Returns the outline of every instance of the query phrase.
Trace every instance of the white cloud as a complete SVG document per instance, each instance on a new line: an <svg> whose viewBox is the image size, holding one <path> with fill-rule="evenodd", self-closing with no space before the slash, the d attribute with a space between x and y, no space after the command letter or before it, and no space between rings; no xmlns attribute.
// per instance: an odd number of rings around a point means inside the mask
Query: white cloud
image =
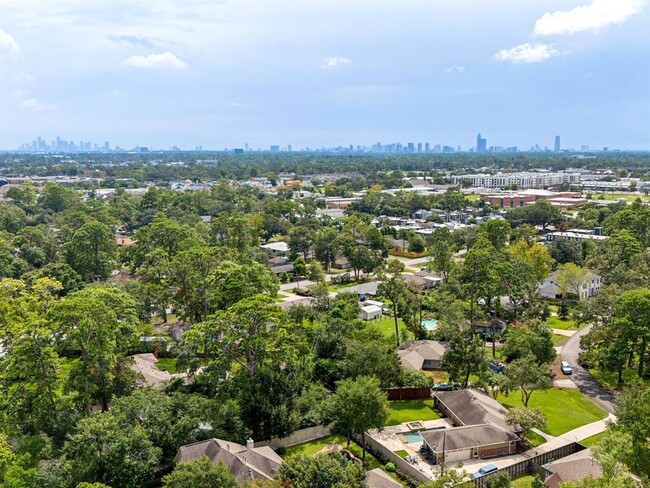
<svg viewBox="0 0 650 488"><path fill-rule="evenodd" d="M501 50L495 54L495 59L501 61L510 61L514 63L538 63L550 58L562 54L551 45L545 44L536 44L532 45L527 43L508 49Z"/></svg>
<svg viewBox="0 0 650 488"><path fill-rule="evenodd" d="M322 66L323 69L335 69L339 67L339 66L352 64L352 60L348 58L338 55L326 58L324 63Z"/></svg>
<svg viewBox="0 0 650 488"><path fill-rule="evenodd" d="M11 34L1 29L0 30L0 55L15 56L20 54L20 48L18 44Z"/></svg>
<svg viewBox="0 0 650 488"><path fill-rule="evenodd" d="M21 105L21 109L35 112L52 111L57 110L58 106L51 104L45 104L34 98L29 98L31 99L24 100Z"/></svg>
<svg viewBox="0 0 650 488"><path fill-rule="evenodd" d="M160 54L152 54L145 56L132 56L124 61L124 65L135 68L154 69L186 69L188 65L172 53L168 51Z"/></svg>
<svg viewBox="0 0 650 488"><path fill-rule="evenodd" d="M464 72L465 70L464 66L460 65L453 64L445 69L444 71L447 73L459 72L460 73Z"/></svg>
<svg viewBox="0 0 650 488"><path fill-rule="evenodd" d="M534 32L539 35L570 34L584 31L601 29L610 25L622 24L632 16L640 12L643 5L643 0L592 0L591 4L577 7L568 11L556 11L552 13L547 13L536 21Z"/></svg>

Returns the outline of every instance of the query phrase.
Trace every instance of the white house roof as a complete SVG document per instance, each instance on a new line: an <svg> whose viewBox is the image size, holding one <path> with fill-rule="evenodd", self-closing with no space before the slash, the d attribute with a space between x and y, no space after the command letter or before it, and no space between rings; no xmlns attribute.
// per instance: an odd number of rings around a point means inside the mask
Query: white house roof
<svg viewBox="0 0 650 488"><path fill-rule="evenodd" d="M281 241L277 242L273 242L261 245L261 248L274 251L281 252L287 252L289 251L289 247L288 243Z"/></svg>

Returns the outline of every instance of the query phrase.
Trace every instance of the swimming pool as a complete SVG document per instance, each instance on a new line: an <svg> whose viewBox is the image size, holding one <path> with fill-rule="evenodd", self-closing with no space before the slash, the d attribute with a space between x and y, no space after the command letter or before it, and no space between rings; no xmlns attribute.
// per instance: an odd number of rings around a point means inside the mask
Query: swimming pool
<svg viewBox="0 0 650 488"><path fill-rule="evenodd" d="M422 320L421 323L422 327L429 331L435 330L437 327L438 321L433 319L428 319L426 320Z"/></svg>
<svg viewBox="0 0 650 488"><path fill-rule="evenodd" d="M402 434L405 440L405 442L409 444L422 442L423 440L422 436L417 432L408 432L403 434Z"/></svg>

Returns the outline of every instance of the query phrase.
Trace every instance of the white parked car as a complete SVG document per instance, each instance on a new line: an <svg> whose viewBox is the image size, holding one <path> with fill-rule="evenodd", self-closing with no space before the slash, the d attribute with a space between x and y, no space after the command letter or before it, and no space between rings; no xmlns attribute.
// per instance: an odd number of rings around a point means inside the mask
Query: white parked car
<svg viewBox="0 0 650 488"><path fill-rule="evenodd" d="M561 361L561 371L566 375L571 375L573 372L572 368L570 365L567 361Z"/></svg>

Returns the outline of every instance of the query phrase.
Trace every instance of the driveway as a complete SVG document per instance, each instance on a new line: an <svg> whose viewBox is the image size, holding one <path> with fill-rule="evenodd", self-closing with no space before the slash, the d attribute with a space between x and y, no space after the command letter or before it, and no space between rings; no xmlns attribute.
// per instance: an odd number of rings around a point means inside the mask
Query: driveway
<svg viewBox="0 0 650 488"><path fill-rule="evenodd" d="M613 405L615 398L611 392L600 385L593 377L590 372L578 364L578 355L580 351L580 338L589 332L592 326L587 326L573 334L567 341L562 348L560 355L562 360L569 362L573 369L573 374L571 378L581 392L593 399L599 405L610 413L614 413Z"/></svg>

